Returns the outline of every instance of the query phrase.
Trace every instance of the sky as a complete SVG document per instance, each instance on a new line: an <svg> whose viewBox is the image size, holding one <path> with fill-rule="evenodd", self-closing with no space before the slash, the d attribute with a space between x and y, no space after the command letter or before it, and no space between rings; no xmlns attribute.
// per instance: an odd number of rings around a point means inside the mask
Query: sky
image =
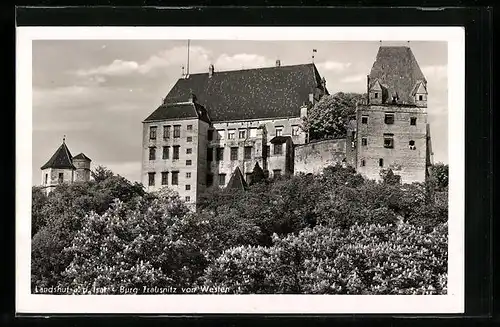
<svg viewBox="0 0 500 327"><path fill-rule="evenodd" d="M132 181L140 181L142 136L142 121L161 104L162 100L182 74L182 66L187 66L187 41L167 40L35 40L32 45L32 97L33 141L32 172L34 186L41 181L41 166L46 163L60 145L64 136L72 155L82 152L92 160L92 168L102 165ZM278 58L282 66L312 62L312 49L316 49L314 61L320 74L325 77L329 92L366 92L366 76L370 71L381 43L369 41L227 41L191 40L189 51L189 73L206 73L210 64L214 65L216 71L232 70L274 66ZM448 141L447 42L412 42L410 46L428 82L428 114L435 162L448 163ZM407 42L385 42L381 45L408 45Z"/></svg>

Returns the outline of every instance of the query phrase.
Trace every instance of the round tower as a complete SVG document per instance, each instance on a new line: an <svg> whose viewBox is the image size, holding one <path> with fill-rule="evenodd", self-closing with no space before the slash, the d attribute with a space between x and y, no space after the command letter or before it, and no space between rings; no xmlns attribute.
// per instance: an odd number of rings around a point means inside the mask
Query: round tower
<svg viewBox="0 0 500 327"><path fill-rule="evenodd" d="M82 153L81 153L74 157L73 158L73 164L76 168L74 181L76 182L80 182L89 181L90 179L90 171L91 159L90 159Z"/></svg>

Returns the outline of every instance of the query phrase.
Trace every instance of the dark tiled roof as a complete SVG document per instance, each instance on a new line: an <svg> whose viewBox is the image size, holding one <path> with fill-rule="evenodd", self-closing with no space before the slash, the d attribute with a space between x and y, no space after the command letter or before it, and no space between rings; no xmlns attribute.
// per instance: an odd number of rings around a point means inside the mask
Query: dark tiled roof
<svg viewBox="0 0 500 327"><path fill-rule="evenodd" d="M62 144L56 151L46 164L41 167L42 171L44 169L50 168L69 169L76 169L74 165L72 163L72 156L70 152L65 143L64 141Z"/></svg>
<svg viewBox="0 0 500 327"><path fill-rule="evenodd" d="M149 116L144 120L147 121L165 120L174 119L181 119L198 118L209 123L210 123L207 111L203 106L198 103L184 100L183 102L173 103L167 103L163 104L159 107Z"/></svg>
<svg viewBox="0 0 500 327"><path fill-rule="evenodd" d="M282 144L286 142L287 142L288 139L292 139L291 138L290 136L276 136L270 140L270 143L275 144Z"/></svg>
<svg viewBox="0 0 500 327"><path fill-rule="evenodd" d="M380 46L376 59L373 65L369 76L370 80L370 89L378 80L383 87L383 101L389 104L392 100L392 96L396 93L399 98L399 103L404 104L414 104L414 99L411 94L418 83L423 82L425 86L427 82L410 48L406 46Z"/></svg>
<svg viewBox="0 0 500 327"><path fill-rule="evenodd" d="M82 153L79 154L72 158L75 159L81 159L91 161L91 159L87 157L87 156Z"/></svg>
<svg viewBox="0 0 500 327"><path fill-rule="evenodd" d="M259 118L300 117L300 108L303 103L309 101L309 93L318 94L318 88L322 88L321 78L314 64L303 64L299 65L274 67L231 71L216 72L210 77L208 73L192 74L187 78L180 78L165 98L165 103L175 103L187 101L191 94L195 94L199 103L206 108L212 121L242 120Z"/></svg>
<svg viewBox="0 0 500 327"><path fill-rule="evenodd" d="M229 181L227 185L227 189L235 189L246 190L248 186L238 166L236 168Z"/></svg>

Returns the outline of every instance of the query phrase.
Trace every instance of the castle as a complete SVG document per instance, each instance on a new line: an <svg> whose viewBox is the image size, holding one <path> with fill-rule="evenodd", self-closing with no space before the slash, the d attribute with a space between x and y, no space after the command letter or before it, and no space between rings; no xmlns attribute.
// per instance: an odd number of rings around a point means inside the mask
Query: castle
<svg viewBox="0 0 500 327"><path fill-rule="evenodd" d="M275 67L230 71L215 72L213 64L209 66L208 72L188 75L180 78L164 99L163 103L143 121L142 181L149 192L165 186L172 188L188 203L195 204L199 196L211 185L226 186L249 184L254 168L262 169L271 177L302 172L307 173L318 172L328 165L340 163L354 167L356 171L371 179L380 179L381 171L390 168L406 183L425 181L432 156L429 127L427 120L427 82L410 48L405 46L389 47L381 46L367 79L367 97L357 105L356 114L349 123L346 138L320 141L309 141L307 131L300 128L311 107L328 93L326 83L313 63L283 67L278 59Z"/></svg>
<svg viewBox="0 0 500 327"><path fill-rule="evenodd" d="M42 175L42 185L47 195L58 185L64 183L70 183L82 181L90 181L90 169L91 159L81 153L73 157L70 152L67 146L64 137L63 142L46 164L41 167Z"/></svg>

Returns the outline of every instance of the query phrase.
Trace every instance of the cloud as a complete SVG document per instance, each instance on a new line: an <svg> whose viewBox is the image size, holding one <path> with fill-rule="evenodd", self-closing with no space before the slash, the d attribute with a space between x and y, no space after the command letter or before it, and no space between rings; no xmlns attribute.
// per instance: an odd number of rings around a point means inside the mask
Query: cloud
<svg viewBox="0 0 500 327"><path fill-rule="evenodd" d="M223 54L218 57L214 65L216 70L236 70L244 68L253 68L270 67L276 63L272 60L264 56L254 54L241 53L232 55Z"/></svg>
<svg viewBox="0 0 500 327"><path fill-rule="evenodd" d="M327 62L325 62L317 63L318 68L322 70L327 70L331 71L340 72L344 71L353 65L349 62L325 61Z"/></svg>
<svg viewBox="0 0 500 327"><path fill-rule="evenodd" d="M364 74L355 74L357 75L352 75L344 77L345 78L340 79L340 83L358 83L366 80L366 75Z"/></svg>

